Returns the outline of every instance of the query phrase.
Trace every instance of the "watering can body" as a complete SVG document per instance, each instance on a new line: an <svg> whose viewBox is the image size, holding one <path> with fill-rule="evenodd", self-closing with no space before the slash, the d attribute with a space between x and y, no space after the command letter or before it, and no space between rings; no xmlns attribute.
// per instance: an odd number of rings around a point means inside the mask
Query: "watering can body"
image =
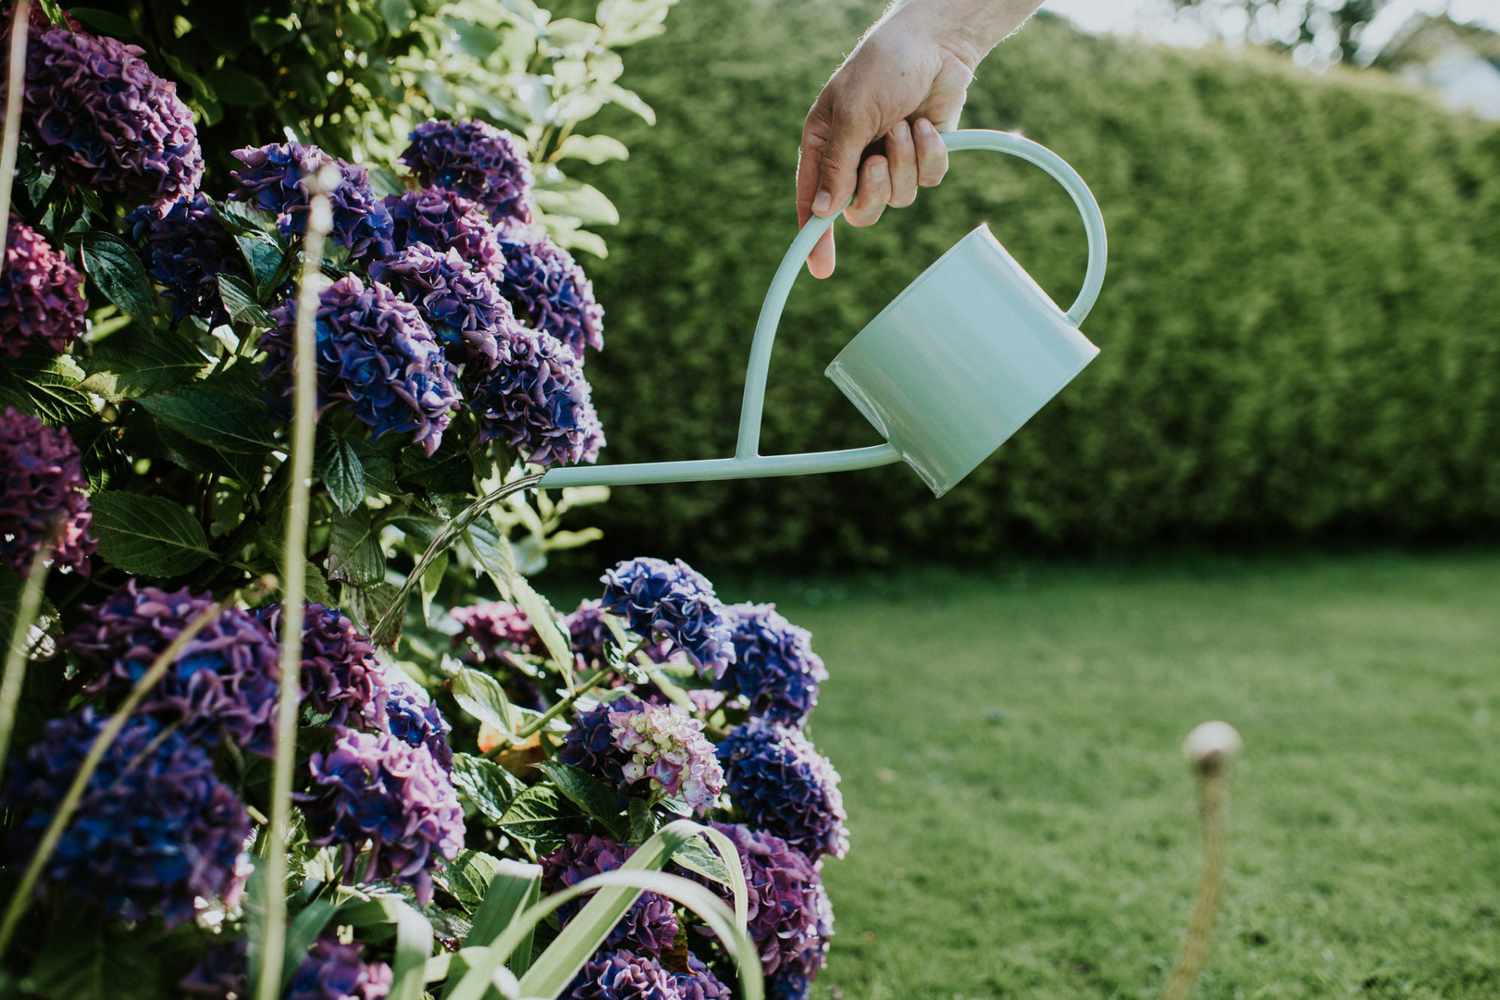
<svg viewBox="0 0 1500 1000"><path fill-rule="evenodd" d="M809 253L835 220L814 218L800 231L778 268L764 301L751 349L736 452L732 458L553 469L541 477L541 487L659 483L795 475L853 470L906 461L939 497L945 493L1021 427L1096 356L1099 350L1078 330L1102 287L1107 252L1103 219L1088 187L1066 162L1046 148L1013 134L969 129L942 135L950 151L985 149L1012 154L1042 167L1068 191L1084 220L1089 250L1088 270L1076 302L1064 313L982 225L973 231L925 271L865 327L828 366L827 374L883 437L883 444L831 452L769 456L759 455L759 435L771 350L784 305Z"/></svg>

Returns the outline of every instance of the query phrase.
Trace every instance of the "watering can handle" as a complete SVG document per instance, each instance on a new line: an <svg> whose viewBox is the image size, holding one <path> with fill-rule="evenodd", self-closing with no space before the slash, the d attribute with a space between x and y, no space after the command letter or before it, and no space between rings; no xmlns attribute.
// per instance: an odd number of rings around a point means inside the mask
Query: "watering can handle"
<svg viewBox="0 0 1500 1000"><path fill-rule="evenodd" d="M1075 326L1080 325L1094 306L1102 286L1106 270L1107 242L1104 221L1097 202L1083 180L1067 162L1045 146L1011 133L975 129L940 133L950 152L978 149L1006 153L1023 159L1043 169L1065 188L1083 217L1087 237L1088 261L1082 289L1065 314ZM740 418L736 458L757 457L766 383L775 334L791 288L819 239L833 226L836 217L824 218L812 217L798 234L780 263L763 303L753 339Z"/></svg>

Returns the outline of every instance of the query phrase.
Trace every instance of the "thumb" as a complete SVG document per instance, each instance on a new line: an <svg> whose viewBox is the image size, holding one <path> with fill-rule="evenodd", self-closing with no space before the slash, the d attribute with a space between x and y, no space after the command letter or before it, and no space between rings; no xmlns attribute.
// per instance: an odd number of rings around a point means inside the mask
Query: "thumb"
<svg viewBox="0 0 1500 1000"><path fill-rule="evenodd" d="M830 119L828 132L817 165L817 183L811 206L812 212L822 218L837 214L852 200L857 185L859 165L865 148L879 136L880 130L862 115L842 113L836 110Z"/></svg>

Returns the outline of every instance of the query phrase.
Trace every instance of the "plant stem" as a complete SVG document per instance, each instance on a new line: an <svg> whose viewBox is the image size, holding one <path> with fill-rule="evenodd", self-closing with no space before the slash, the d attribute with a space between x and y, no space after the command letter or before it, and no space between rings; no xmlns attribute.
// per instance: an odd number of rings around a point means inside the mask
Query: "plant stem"
<svg viewBox="0 0 1500 1000"><path fill-rule="evenodd" d="M1227 852L1228 767L1215 767L1200 774L1200 810L1204 856L1197 896L1190 918L1181 954L1163 995L1164 1000L1186 1000L1204 967L1221 892Z"/></svg>
<svg viewBox="0 0 1500 1000"><path fill-rule="evenodd" d="M17 603L15 620L5 661L3 678L0 682L0 775L3 775L17 707L22 689L29 651L27 640L28 634L38 615L44 585L48 572L47 561L51 554L51 545L43 543L34 556Z"/></svg>
<svg viewBox="0 0 1500 1000"><path fill-rule="evenodd" d="M7 243L10 206L18 153L28 36L30 0L16 0L11 27L3 134L3 144L0 148L0 262L3 262Z"/></svg>
<svg viewBox="0 0 1500 1000"><path fill-rule="evenodd" d="M302 180L311 197L298 292L293 361L294 375L293 411L289 453L290 481L281 570L280 686L277 712L270 822L264 877L266 887L260 969L254 985L257 1000L275 1000L281 993L281 978L285 946L287 909L284 889L287 875L286 843L289 829L300 695L299 678L304 617L306 544L317 411L317 377L314 330L320 290L318 281L325 238L331 227L331 208L327 194L337 180L325 177L327 170Z"/></svg>
<svg viewBox="0 0 1500 1000"><path fill-rule="evenodd" d="M517 732L515 741L522 741L540 732L548 723L567 710L583 696L596 687L612 670L605 666L592 675L581 685L547 710L535 720Z"/></svg>
<svg viewBox="0 0 1500 1000"><path fill-rule="evenodd" d="M377 620L372 630L372 641L383 646L394 634L404 612L406 601L413 588L437 557L448 550L467 527L481 514L497 503L522 490L530 488L539 483L543 474L537 473L517 479L478 499L445 524L417 561L389 605Z"/></svg>
<svg viewBox="0 0 1500 1000"><path fill-rule="evenodd" d="M199 612L155 659L147 670L137 681L118 709L95 739L41 839L10 901L0 926L0 956L6 951L17 927L29 906L37 880L58 844L65 829L79 805L86 787L102 759L139 703L173 664L196 635L222 612L224 603L217 603Z"/></svg>

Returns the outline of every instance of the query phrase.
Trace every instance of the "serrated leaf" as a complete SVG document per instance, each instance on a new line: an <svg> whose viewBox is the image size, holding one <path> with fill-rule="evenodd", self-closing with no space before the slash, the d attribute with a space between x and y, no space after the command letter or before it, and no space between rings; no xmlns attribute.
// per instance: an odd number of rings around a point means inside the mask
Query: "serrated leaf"
<svg viewBox="0 0 1500 1000"><path fill-rule="evenodd" d="M334 433L324 439L317 455L317 471L319 477L327 488L331 499L338 510L347 516L363 504L365 497L365 480L363 463L349 441Z"/></svg>
<svg viewBox="0 0 1500 1000"><path fill-rule="evenodd" d="M246 454L260 454L276 446L275 432L280 425L265 404L208 384L201 384L172 393L146 397L138 402L160 422L188 438L222 451Z"/></svg>
<svg viewBox="0 0 1500 1000"><path fill-rule="evenodd" d="M351 514L334 518L330 536L327 565L328 575L331 580L347 581L357 584L375 584L384 579L385 560L372 513L368 510L360 509Z"/></svg>
<svg viewBox="0 0 1500 1000"><path fill-rule="evenodd" d="M538 766L559 791L589 816L606 828L616 840L623 839L628 833L628 822L622 811L625 805L614 789L581 770L551 759Z"/></svg>
<svg viewBox="0 0 1500 1000"><path fill-rule="evenodd" d="M241 279L223 271L217 276L221 299L232 320L237 323L248 325L257 330L268 329L275 324L270 315L258 302L254 291Z"/></svg>
<svg viewBox="0 0 1500 1000"><path fill-rule="evenodd" d="M114 335L97 346L89 363L91 373L82 385L86 388L114 401L145 396L168 391L192 382L205 372L209 362L197 346L174 330L137 328Z"/></svg>
<svg viewBox="0 0 1500 1000"><path fill-rule="evenodd" d="M513 800L497 824L501 830L524 846L535 856L551 853L563 844L567 833L576 827L576 823L563 807L563 799L555 788L545 785L536 785L528 788Z"/></svg>
<svg viewBox="0 0 1500 1000"><path fill-rule="evenodd" d="M142 323L152 323L159 311L155 295L140 258L132 248L120 238L109 233L91 232L84 236L80 244L85 271L103 294L123 312Z"/></svg>
<svg viewBox="0 0 1500 1000"><path fill-rule="evenodd" d="M43 950L31 967L24 980L27 995L65 997L69 1000L135 1000L162 995L160 958L141 937L106 930L97 922L85 922L76 932L50 934Z"/></svg>
<svg viewBox="0 0 1500 1000"><path fill-rule="evenodd" d="M463 753L456 753L453 760L452 781L462 800L491 825L499 825L507 809L526 786L498 764L485 758Z"/></svg>
<svg viewBox="0 0 1500 1000"><path fill-rule="evenodd" d="M628 148L619 140L607 135L596 135L584 136L575 134L567 137L559 146L556 153L557 158L576 158L595 165L614 160L626 160L629 156Z"/></svg>
<svg viewBox="0 0 1500 1000"><path fill-rule="evenodd" d="M523 577L517 576L512 583L512 596L516 604L528 618L547 651L554 665L568 681L571 688L574 660L568 635L561 625L557 614L545 598L535 591Z"/></svg>
<svg viewBox="0 0 1500 1000"><path fill-rule="evenodd" d="M179 504L166 498L142 496L118 491L106 491L92 496L93 532L98 541L99 555L112 565L129 573L152 577L174 577L190 571L212 556L207 537L198 521Z"/></svg>
<svg viewBox="0 0 1500 1000"><path fill-rule="evenodd" d="M234 239L255 281L260 297L267 297L275 290L273 286L284 259L283 251L274 241L258 235L237 234Z"/></svg>
<svg viewBox="0 0 1500 1000"><path fill-rule="evenodd" d="M459 671L452 681L452 690L455 699L463 710L475 719L496 729L507 736L515 733L516 725L513 709L500 683L490 676L472 668L465 667Z"/></svg>
<svg viewBox="0 0 1500 1000"><path fill-rule="evenodd" d="M451 861L434 871L434 881L457 900L466 913L472 914L483 902L490 883L500 869L501 860L481 851L463 850Z"/></svg>
<svg viewBox="0 0 1500 1000"><path fill-rule="evenodd" d="M31 351L0 366L0 404L11 405L52 425L72 422L93 415L93 406L83 385L84 373L71 355L55 355L48 351Z"/></svg>
<svg viewBox="0 0 1500 1000"><path fill-rule="evenodd" d="M510 542L501 536L491 522L481 519L472 523L465 531L464 540L468 549L496 586L501 596L508 599L512 596L512 586L518 575Z"/></svg>
<svg viewBox="0 0 1500 1000"><path fill-rule="evenodd" d="M672 859L675 863L697 874L726 886L732 885L730 873L722 857L701 839L693 839L680 846Z"/></svg>

